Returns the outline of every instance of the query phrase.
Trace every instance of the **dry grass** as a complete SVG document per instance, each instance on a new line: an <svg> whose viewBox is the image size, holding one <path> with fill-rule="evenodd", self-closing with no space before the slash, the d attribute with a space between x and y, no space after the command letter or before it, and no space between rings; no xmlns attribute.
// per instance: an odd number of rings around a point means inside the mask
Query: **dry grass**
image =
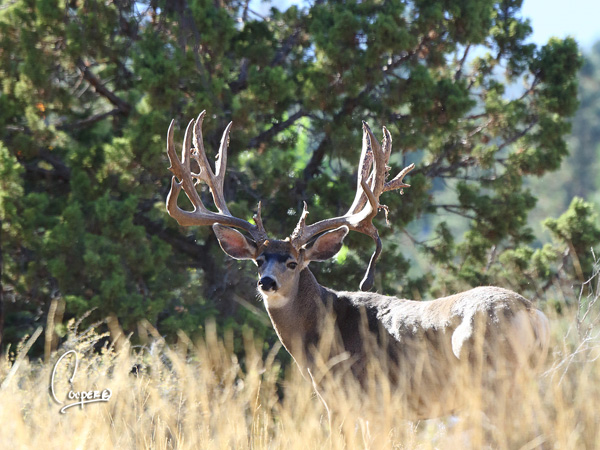
<svg viewBox="0 0 600 450"><path fill-rule="evenodd" d="M190 449L235 448L411 448L425 449L484 448L529 449L538 448L583 449L600 448L600 367L596 296L591 299L582 296L570 319L552 317L553 328L552 349L544 376L522 387L518 400L509 402L477 392L468 392L466 409L460 415L416 423L404 420L392 393L369 396L354 390L338 392L336 409L343 412L343 426L330 429L324 407L295 367L288 368L283 381L279 380L280 367L274 357L276 349L264 359L251 335L245 336L245 355L242 362L232 353L231 337L219 340L214 329L207 326L207 340L193 344L182 335L179 346L168 347L157 335L151 346L140 348L105 349L100 353L93 351L93 344L100 338L93 329L78 333L73 323L68 339L48 363L28 361L26 341L15 353L15 357L0 361L0 448L77 449L113 448ZM108 402L74 407L60 415L61 406L51 399L49 385L54 363L62 353L75 349L81 358L73 386L74 391L110 388L112 396ZM70 388L67 381L73 370L72 359L65 358L58 367L55 379L58 398L64 400ZM498 415L491 424L479 411L482 403L492 401L498 406ZM130 372L135 363L141 368L138 376Z"/></svg>

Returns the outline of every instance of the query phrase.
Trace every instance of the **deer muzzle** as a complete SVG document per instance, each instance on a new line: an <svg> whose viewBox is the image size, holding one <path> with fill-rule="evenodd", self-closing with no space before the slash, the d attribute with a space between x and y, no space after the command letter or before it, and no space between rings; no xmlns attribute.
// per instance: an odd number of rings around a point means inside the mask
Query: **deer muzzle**
<svg viewBox="0 0 600 450"><path fill-rule="evenodd" d="M278 288L276 280L269 276L263 276L258 282L258 286L262 291L267 292L271 292L269 291L275 292Z"/></svg>

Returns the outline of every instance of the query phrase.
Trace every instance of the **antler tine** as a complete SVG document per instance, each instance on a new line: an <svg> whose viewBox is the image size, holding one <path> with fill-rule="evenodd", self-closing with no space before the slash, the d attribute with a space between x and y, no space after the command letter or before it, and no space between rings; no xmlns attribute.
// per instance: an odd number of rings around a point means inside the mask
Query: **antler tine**
<svg viewBox="0 0 600 450"><path fill-rule="evenodd" d="M230 214L226 204L223 193L224 178L225 176L227 160L227 153L229 142L229 135L232 125L230 121L223 133L221 140L219 151L217 155L217 160L215 161L216 171L212 183L215 187L214 192L212 189L215 204L220 211L226 214Z"/></svg>
<svg viewBox="0 0 600 450"><path fill-rule="evenodd" d="M213 173L204 150L202 131L202 124L206 111L202 111L196 120L191 120L187 127L182 148L182 156L180 161L175 154L173 142L174 119L170 124L167 136L167 152L171 165L170 169L174 175L166 204L168 213L182 226L201 226L212 225L217 223L242 229L246 231L258 242L266 240L267 235L264 229L260 215L260 203L255 217L256 225L233 216L227 207L223 192L223 185L227 159L227 149L231 127L231 123L226 127L222 138L218 156L217 175ZM219 211L218 213L212 212L205 207L195 187L201 181L208 185L215 204ZM186 211L177 206L177 199L182 187L194 207L194 211ZM193 173L190 168L191 158L196 161L200 169L199 173ZM194 142L194 148L192 151L192 138Z"/></svg>
<svg viewBox="0 0 600 450"><path fill-rule="evenodd" d="M384 159L386 166L389 161L391 155L392 145L392 138L391 134L387 128L384 125L382 128L384 138L382 142L382 148L384 155ZM386 173L390 169L388 165L386 168Z"/></svg>
<svg viewBox="0 0 600 450"><path fill-rule="evenodd" d="M206 112L204 109L198 116L193 127L193 145L194 149L191 153L192 158L196 161L199 167L200 171L195 177L199 180L201 180L208 184L209 182L209 178L208 174L212 172L206 156L203 142L202 125Z"/></svg>
<svg viewBox="0 0 600 450"><path fill-rule="evenodd" d="M306 219L309 213L308 208L306 201L303 201L303 211L300 218L298 223L291 236L292 243L298 248L305 243L308 239L305 240L304 237L307 231L306 226Z"/></svg>
<svg viewBox="0 0 600 450"><path fill-rule="evenodd" d="M191 177L190 164L190 159L189 157L191 144L190 139L190 130L194 123L194 119L190 121L187 127L182 147L182 155L181 162L175 153L173 140L174 120L172 120L168 129L167 142L167 152L171 166L168 168L174 175L172 182L172 191L175 185L178 194L182 187L194 207L194 211L207 211L202 202L195 188ZM177 183L176 178L182 181ZM176 196L175 198L175 207L176 205Z"/></svg>
<svg viewBox="0 0 600 450"><path fill-rule="evenodd" d="M252 217L255 222L258 230L258 233L260 233L264 234L264 238L263 240L267 238L267 234L266 232L263 224L261 215L262 203L263 202L259 201L256 214Z"/></svg>
<svg viewBox="0 0 600 450"><path fill-rule="evenodd" d="M202 126L206 111L202 111L197 118L194 128L194 148L191 154L194 159L199 165L200 171L198 174L191 173L193 177L204 182L209 186L215 205L220 212L225 214L230 215L223 193L223 186L225 171L227 160L227 148L229 140L229 133L233 122L230 122L224 131L217 159L219 163L216 169L216 175L213 171L210 165L204 148L203 139Z"/></svg>
<svg viewBox="0 0 600 450"><path fill-rule="evenodd" d="M217 160L219 163L216 167L216 176L222 185L226 169L227 159L227 152L229 144L229 136L230 132L233 122L229 122L229 123L224 131L221 139L219 152L217 156Z"/></svg>
<svg viewBox="0 0 600 450"><path fill-rule="evenodd" d="M367 180L375 196L378 197L385 191L385 180L389 172L389 168L388 164L391 153L391 147L392 141L391 136L386 127L383 127L384 138L381 145L380 145L367 123L363 121L363 149L360 157L357 185L357 189L354 201L348 212L356 213L364 208L367 202L367 198L361 186L361 180Z"/></svg>
<svg viewBox="0 0 600 450"><path fill-rule="evenodd" d="M352 205L346 214L342 216L323 220L311 225L306 225L306 217L308 213L306 203L300 220L291 237L293 245L298 248L306 243L315 236L325 231L345 225L351 230L371 236L376 245L376 249L371 258L364 278L361 283L360 290L369 290L373 286L375 265L383 247L376 228L372 222L380 208L385 208L387 217L387 206L379 204L379 197L383 192L410 186L403 182L403 178L414 168L414 164L404 168L393 180L387 183L385 181L389 171L388 163L391 154L392 138L387 128L383 128L384 137L381 146L367 125L363 120L363 143L359 165L356 195Z"/></svg>
<svg viewBox="0 0 600 450"><path fill-rule="evenodd" d="M358 168L359 166L357 177L357 186L355 198L349 210L353 213L360 211L366 203L367 199L361 185L363 180L368 180L373 162L374 157L371 142L372 142L367 131L369 128L367 123L364 121L362 122L363 130L362 148Z"/></svg>
<svg viewBox="0 0 600 450"><path fill-rule="evenodd" d="M412 187L411 185L403 182L403 178L415 167L414 163L406 167L402 169L402 170L394 179L389 182L385 183L384 188L384 192L400 189L400 193L403 194L402 188Z"/></svg>

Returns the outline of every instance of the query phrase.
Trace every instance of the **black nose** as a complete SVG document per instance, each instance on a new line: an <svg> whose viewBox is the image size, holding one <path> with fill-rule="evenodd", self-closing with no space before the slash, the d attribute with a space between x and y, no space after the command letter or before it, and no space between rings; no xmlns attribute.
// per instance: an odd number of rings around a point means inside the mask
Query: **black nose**
<svg viewBox="0 0 600 450"><path fill-rule="evenodd" d="M263 277L259 280L258 285L263 291L271 291L271 290L275 291L277 288L276 281L272 278L268 276L264 276L266 277Z"/></svg>

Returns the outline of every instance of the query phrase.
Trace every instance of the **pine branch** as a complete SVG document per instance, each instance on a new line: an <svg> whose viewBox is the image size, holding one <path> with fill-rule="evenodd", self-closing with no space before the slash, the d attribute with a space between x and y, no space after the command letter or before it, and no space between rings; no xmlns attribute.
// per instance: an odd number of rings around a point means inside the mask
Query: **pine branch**
<svg viewBox="0 0 600 450"><path fill-rule="evenodd" d="M80 128L84 128L88 126L92 125L108 117L114 116L122 112L118 107L112 110L104 113L97 114L71 123L63 123L55 127L60 130L71 130Z"/></svg>
<svg viewBox="0 0 600 450"><path fill-rule="evenodd" d="M126 116L129 114L132 109L131 105L117 96L114 92L110 91L101 80L92 73L89 67L82 59L78 59L76 63L77 67L81 70L83 76L94 88L100 95L104 97L119 110L120 113Z"/></svg>
<svg viewBox="0 0 600 450"><path fill-rule="evenodd" d="M257 148L261 144L273 138L277 134L283 131L291 126L299 119L308 115L307 111L299 110L291 116L286 120L273 125L272 127L264 131L257 136L251 139L248 145L249 148Z"/></svg>

